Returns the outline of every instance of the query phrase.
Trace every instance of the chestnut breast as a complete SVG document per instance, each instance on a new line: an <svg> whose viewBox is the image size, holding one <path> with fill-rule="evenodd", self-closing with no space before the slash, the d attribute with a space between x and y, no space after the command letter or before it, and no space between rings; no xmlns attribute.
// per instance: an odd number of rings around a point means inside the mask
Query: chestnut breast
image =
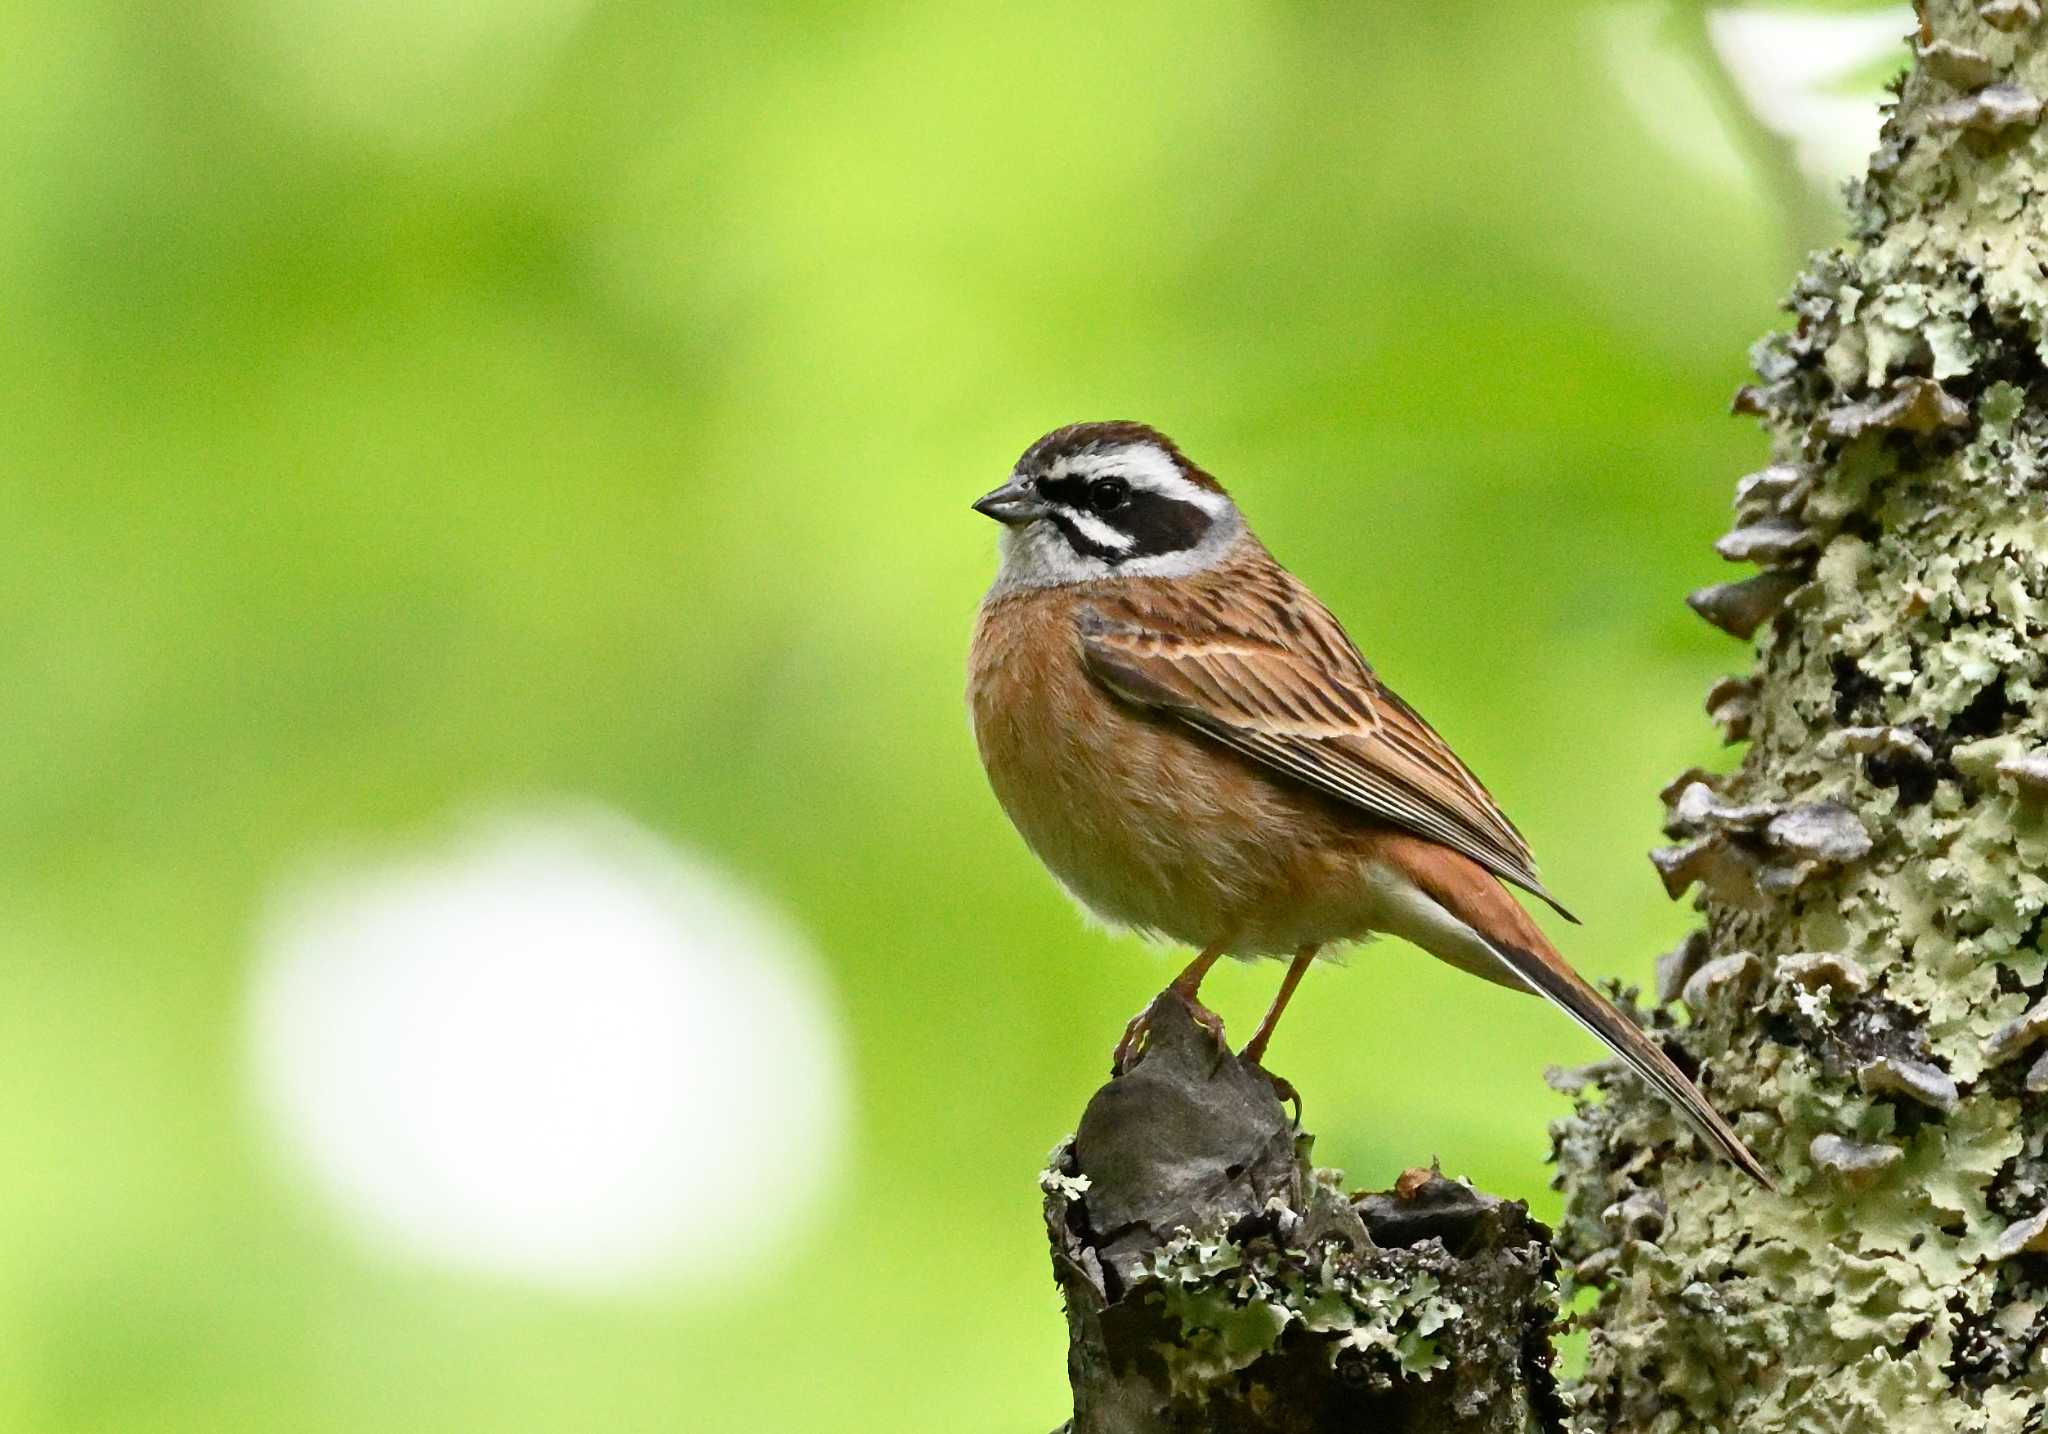
<svg viewBox="0 0 2048 1434"><path fill-rule="evenodd" d="M1360 866L1372 836L1317 796L1204 739L1174 719L1140 710L1115 697L1087 674L1079 645L1075 610L1090 598L1094 584L1004 592L983 605L971 650L968 698L977 745L997 798L1032 850L1074 897L1102 920L1199 947L1228 938L1239 955L1289 953L1301 945L1364 936Z"/></svg>

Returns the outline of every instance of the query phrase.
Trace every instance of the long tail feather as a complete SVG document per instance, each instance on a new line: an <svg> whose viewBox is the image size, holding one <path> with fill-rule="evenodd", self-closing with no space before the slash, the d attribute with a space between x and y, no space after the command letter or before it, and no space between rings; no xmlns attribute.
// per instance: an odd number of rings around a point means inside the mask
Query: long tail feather
<svg viewBox="0 0 2048 1434"><path fill-rule="evenodd" d="M1653 1039L1632 1023L1603 996L1561 962L1545 961L1540 954L1491 938L1488 943L1531 988L1555 1004L1592 1033L1667 1101L1733 1164L1768 1189L1776 1188L1765 1169L1737 1134Z"/></svg>
<svg viewBox="0 0 2048 1434"><path fill-rule="evenodd" d="M1415 887L1411 906L1395 915L1394 934L1408 938L1448 963L1501 984L1532 991L1558 1006L1599 1039L1669 1103L1726 1159L1768 1189L1776 1189L1761 1162L1659 1045L1572 970L1523 908L1488 871L1462 855L1431 842L1401 834L1385 836L1377 846L1378 857Z"/></svg>

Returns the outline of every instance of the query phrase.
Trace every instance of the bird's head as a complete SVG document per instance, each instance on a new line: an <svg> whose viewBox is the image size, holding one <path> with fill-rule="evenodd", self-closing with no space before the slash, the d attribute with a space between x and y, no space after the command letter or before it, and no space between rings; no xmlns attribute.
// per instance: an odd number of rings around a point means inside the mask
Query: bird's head
<svg viewBox="0 0 2048 1434"><path fill-rule="evenodd" d="M1243 524L1232 501L1216 480L1189 461L1168 437L1140 423L1119 421L1068 425L1043 436L1023 453L1005 484L974 503L974 509L1005 525L998 587L1045 587L1115 576L1183 576L1215 564L1243 533Z"/></svg>

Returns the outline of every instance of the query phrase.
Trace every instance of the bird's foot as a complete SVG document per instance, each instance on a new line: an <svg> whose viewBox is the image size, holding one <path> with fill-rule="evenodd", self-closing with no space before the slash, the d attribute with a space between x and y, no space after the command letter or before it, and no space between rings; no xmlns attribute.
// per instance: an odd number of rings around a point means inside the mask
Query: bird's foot
<svg viewBox="0 0 2048 1434"><path fill-rule="evenodd" d="M1296 1087L1285 1078L1270 1071L1255 1057L1246 1059L1246 1064L1265 1077L1272 1086L1276 1097L1282 1102L1293 1106L1293 1124L1298 1128L1301 1123L1303 1108L1301 1097Z"/></svg>
<svg viewBox="0 0 2048 1434"><path fill-rule="evenodd" d="M1112 1057L1112 1076L1120 1076L1126 1073L1141 1059L1146 1049L1152 1020L1166 1002L1179 1002L1186 1007L1197 1025L1208 1032L1216 1042L1220 1056L1230 1055L1222 1017L1176 986L1169 986L1129 1021Z"/></svg>

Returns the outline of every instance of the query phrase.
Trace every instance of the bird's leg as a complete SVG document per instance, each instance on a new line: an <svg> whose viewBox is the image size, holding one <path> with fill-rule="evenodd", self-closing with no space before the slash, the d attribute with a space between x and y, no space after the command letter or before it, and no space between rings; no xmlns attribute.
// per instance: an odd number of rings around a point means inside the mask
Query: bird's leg
<svg viewBox="0 0 2048 1434"><path fill-rule="evenodd" d="M1261 1061L1280 1017L1318 951L1318 946L1303 946L1294 957L1271 1004L1254 1035L1243 1050L1243 1058L1256 1064Z"/></svg>
<svg viewBox="0 0 2048 1434"><path fill-rule="evenodd" d="M1220 1017L1199 1002L1199 988L1208 971L1224 954L1228 942L1225 938L1205 947L1155 999L1131 1019L1113 1054L1112 1074L1123 1074L1143 1052L1151 1018L1160 1002L1169 998L1177 998L1188 1005L1198 1025L1209 1031L1226 1051L1223 1022Z"/></svg>
<svg viewBox="0 0 2048 1434"><path fill-rule="evenodd" d="M1316 957L1318 946L1303 946L1293 958L1276 994L1257 1030L1242 1052L1242 1058L1248 1063L1263 1069L1263 1057L1278 1022L1308 968ZM1297 1124L1300 1116L1300 1097L1289 1081L1266 1071L1281 1099L1295 1104Z"/></svg>

